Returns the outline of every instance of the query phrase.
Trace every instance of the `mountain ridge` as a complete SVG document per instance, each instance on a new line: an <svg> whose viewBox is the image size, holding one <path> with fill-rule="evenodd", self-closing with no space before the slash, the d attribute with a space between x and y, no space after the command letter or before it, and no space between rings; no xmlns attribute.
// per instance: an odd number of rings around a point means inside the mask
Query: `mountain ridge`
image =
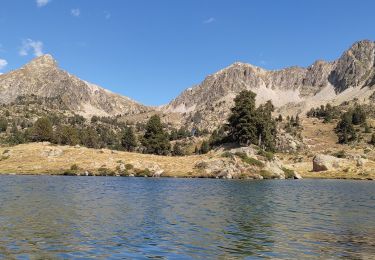
<svg viewBox="0 0 375 260"><path fill-rule="evenodd" d="M51 55L47 54L36 58L19 69L0 75L0 103L9 103L15 100L18 96L25 95L34 95L44 97L61 97L67 107L74 111L87 117L94 115L107 116L112 116L120 114L127 114L142 113L151 109L127 97L112 93L111 91L81 79L59 68L56 62Z"/></svg>
<svg viewBox="0 0 375 260"><path fill-rule="evenodd" d="M361 89L366 87L372 88L375 83L375 41L363 40L355 43L337 59L331 62L320 60L315 61L312 65L305 67L292 66L279 70L269 70L246 63L237 62L215 73L208 76L199 84L182 92L182 93L163 108L166 113L174 112L183 114L183 118L187 125L213 129L217 124L209 124L206 122L220 122L225 121L232 106L234 96L242 90L251 90L257 94L257 105L271 100L279 113L288 114L299 114L314 106L324 104L328 102L340 102L355 98L368 98L372 90L362 94ZM346 94L353 87L356 91L350 95Z"/></svg>
<svg viewBox="0 0 375 260"><path fill-rule="evenodd" d="M372 94L375 83L375 42L370 40L362 40L355 43L337 59L333 61L317 60L307 67L293 66L277 70L268 70L258 66L242 62L236 62L206 77L202 82L187 89L167 104L157 107L146 106L133 100L128 97L113 93L106 89L81 79L59 68L57 63L51 55L47 54L33 60L19 69L0 75L0 103L8 103L14 101L17 96L33 94L44 97L60 97L68 108L86 117L97 115L101 116L130 115L142 115L139 120L147 119L150 113L164 113L166 123L211 129L211 130L226 119L233 104L233 98L242 90L251 90L257 94L257 105L271 100L279 113L288 114L298 114L313 106L324 104L328 102L341 102L355 98L366 99Z"/></svg>

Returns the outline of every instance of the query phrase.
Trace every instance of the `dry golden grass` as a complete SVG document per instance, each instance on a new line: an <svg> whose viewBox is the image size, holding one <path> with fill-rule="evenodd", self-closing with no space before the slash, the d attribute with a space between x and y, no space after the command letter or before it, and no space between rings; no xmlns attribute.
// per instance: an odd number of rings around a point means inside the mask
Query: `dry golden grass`
<svg viewBox="0 0 375 260"><path fill-rule="evenodd" d="M207 158L207 156L196 156L174 157L150 155L117 151L113 151L105 149L92 149L81 147L77 148L69 146L55 146L44 143L29 143L11 147L0 147L0 156L9 149L10 153L9 158L3 158L0 162L0 173L29 174L58 174L63 172L69 170L72 165L76 164L80 169L91 172L96 172L101 166L115 171L120 162L127 164L139 164L156 163L165 171L163 176L172 176L181 177L194 176L195 171L194 166L197 161ZM62 150L62 154L58 156L45 156L45 152L51 150Z"/></svg>
<svg viewBox="0 0 375 260"><path fill-rule="evenodd" d="M278 156L288 168L295 170L305 178L317 178L340 179L375 179L375 150L369 145L363 144L354 146L337 144L337 137L334 130L336 124L335 122L327 124L322 123L321 120L313 118L304 118L302 135L305 142L309 147L307 151L293 155L294 154L278 154ZM344 150L346 154L355 155L365 155L368 159L364 165L365 166L357 167L355 160L349 160L347 165L336 171L313 172L312 169L313 165L312 162L314 155L321 153L324 154L331 154L331 155ZM366 153L366 150L371 151Z"/></svg>

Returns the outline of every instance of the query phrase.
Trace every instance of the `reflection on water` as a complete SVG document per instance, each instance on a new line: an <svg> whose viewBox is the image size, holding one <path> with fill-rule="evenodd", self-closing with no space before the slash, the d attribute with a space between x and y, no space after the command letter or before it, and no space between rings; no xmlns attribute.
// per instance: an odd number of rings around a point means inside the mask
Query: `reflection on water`
<svg viewBox="0 0 375 260"><path fill-rule="evenodd" d="M96 256L100 259L147 258L252 258L260 257L289 259L294 258L375 258L375 183L363 181L312 180L294 181L241 181L178 179L159 179L96 177L20 176L0 176L0 258L50 259L83 258Z"/></svg>

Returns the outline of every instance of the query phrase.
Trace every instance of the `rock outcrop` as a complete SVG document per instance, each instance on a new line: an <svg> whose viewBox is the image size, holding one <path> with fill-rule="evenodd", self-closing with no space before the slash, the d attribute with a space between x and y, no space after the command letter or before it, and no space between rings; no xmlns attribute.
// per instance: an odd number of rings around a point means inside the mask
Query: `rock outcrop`
<svg viewBox="0 0 375 260"><path fill-rule="evenodd" d="M312 106L317 106L337 99L337 102L363 97L368 99L372 92L371 87L375 86L375 45L374 41L365 40L356 43L337 60L333 62L317 61L307 68L293 67L275 71L269 71L259 67L244 63L238 62L209 76L200 84L188 89L167 105L162 108L165 114L173 112L181 115L185 124L211 130L227 119L230 109L233 105L233 99L241 90L251 90L257 94L257 104L271 100L281 113L297 114L307 110ZM357 89L353 93L341 97L341 93L351 87ZM370 88L369 92L361 92L361 88Z"/></svg>
<svg viewBox="0 0 375 260"><path fill-rule="evenodd" d="M344 161L343 159L340 159L333 156L321 154L317 154L313 159L313 172L328 171L337 169L341 167Z"/></svg>
<svg viewBox="0 0 375 260"><path fill-rule="evenodd" d="M270 179L285 179L287 178L284 171L284 167L281 161L276 158L270 160L256 154L255 149L251 147L242 147L240 148L236 148L225 151L224 157L217 157L200 161L195 164L195 169L201 172L202 177L220 178L227 179L261 179L265 178ZM217 150L216 153L221 152L221 150ZM287 176L290 178L293 176Z"/></svg>

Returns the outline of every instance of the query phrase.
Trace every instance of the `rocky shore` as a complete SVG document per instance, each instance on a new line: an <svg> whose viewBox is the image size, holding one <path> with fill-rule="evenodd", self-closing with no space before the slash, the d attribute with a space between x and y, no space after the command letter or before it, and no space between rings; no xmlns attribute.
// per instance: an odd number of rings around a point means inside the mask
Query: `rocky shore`
<svg viewBox="0 0 375 260"><path fill-rule="evenodd" d="M116 151L104 149L92 149L76 146L56 146L49 143L33 143L0 148L0 174L57 175L84 176L117 176L140 177L166 177L199 178L244 179L296 179L309 178L356 179L371 180L375 179L375 162L358 156L350 159L341 159L330 155L318 154L313 157L310 162L304 161L290 164L286 158L287 154L274 154L261 152L257 147L221 148L204 155L200 155L177 157L149 155Z"/></svg>

